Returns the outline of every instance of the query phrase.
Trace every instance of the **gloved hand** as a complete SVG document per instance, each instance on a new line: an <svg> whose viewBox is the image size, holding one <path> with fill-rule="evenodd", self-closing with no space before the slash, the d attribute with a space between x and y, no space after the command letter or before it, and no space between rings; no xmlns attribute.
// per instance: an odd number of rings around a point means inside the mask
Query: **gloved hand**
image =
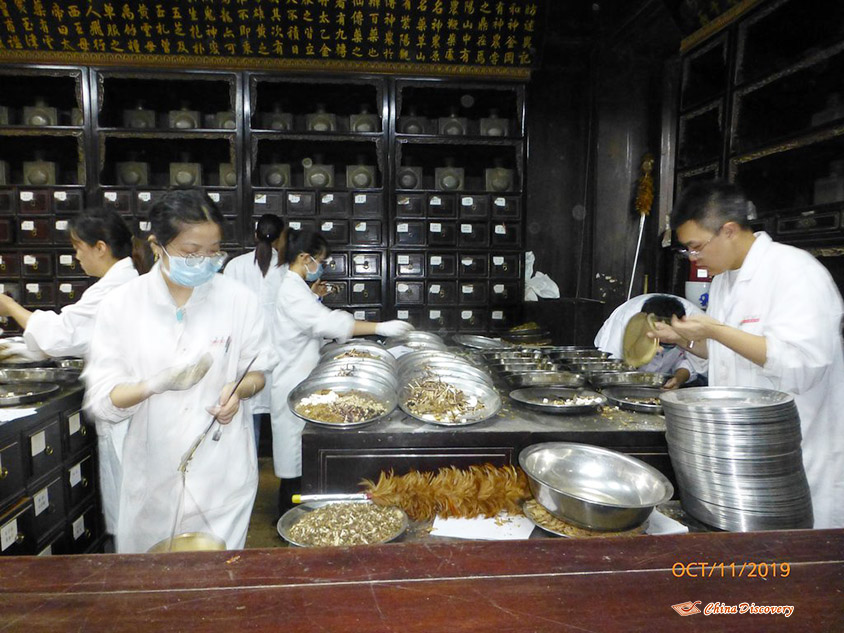
<svg viewBox="0 0 844 633"><path fill-rule="evenodd" d="M205 375L212 365L213 359L210 353L205 353L198 362L165 369L146 381L147 388L151 394L159 394L169 391L176 391L187 390L199 382Z"/></svg>
<svg viewBox="0 0 844 633"><path fill-rule="evenodd" d="M381 336L390 337L400 336L409 332L414 329L413 325L404 321L398 320L390 320L392 321L383 322L376 324L375 331L376 334Z"/></svg>
<svg viewBox="0 0 844 633"><path fill-rule="evenodd" d="M0 341L0 361L40 361L47 360L49 357L40 350L31 351L23 340L18 339L10 340Z"/></svg>

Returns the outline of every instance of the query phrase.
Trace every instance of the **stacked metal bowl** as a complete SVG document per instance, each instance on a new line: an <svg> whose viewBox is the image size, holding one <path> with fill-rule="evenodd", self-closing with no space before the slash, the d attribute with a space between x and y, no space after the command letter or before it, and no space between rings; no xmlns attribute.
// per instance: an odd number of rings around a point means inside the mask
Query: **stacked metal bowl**
<svg viewBox="0 0 844 633"><path fill-rule="evenodd" d="M394 355L402 355L396 352L407 353L413 351L419 351L428 350L441 351L446 349L447 347L443 339L439 335L422 331L415 330L400 336L387 338L383 346L389 350L393 350Z"/></svg>
<svg viewBox="0 0 844 633"><path fill-rule="evenodd" d="M677 476L683 507L688 513L704 523L729 531L747 531L800 528L811 528L813 524L811 497L802 461L800 420L793 397L786 393L758 388L708 387L683 389L663 393L662 400L666 421L666 436L673 467Z"/></svg>

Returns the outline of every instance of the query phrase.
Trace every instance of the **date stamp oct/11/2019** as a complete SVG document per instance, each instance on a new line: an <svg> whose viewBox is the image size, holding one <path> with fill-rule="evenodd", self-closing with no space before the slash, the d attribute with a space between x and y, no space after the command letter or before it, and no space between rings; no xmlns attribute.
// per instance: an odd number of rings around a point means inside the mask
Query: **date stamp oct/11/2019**
<svg viewBox="0 0 844 633"><path fill-rule="evenodd" d="M674 577L706 578L710 577L727 578L787 578L791 572L791 565L786 562L756 562L752 561L736 562L715 562L693 561L687 563L675 562L671 570Z"/></svg>

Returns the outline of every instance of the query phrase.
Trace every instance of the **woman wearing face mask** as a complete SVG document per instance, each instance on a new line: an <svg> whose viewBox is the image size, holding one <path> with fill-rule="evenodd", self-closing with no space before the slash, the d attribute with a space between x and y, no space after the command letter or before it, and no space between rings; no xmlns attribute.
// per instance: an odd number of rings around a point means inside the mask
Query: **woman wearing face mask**
<svg viewBox="0 0 844 633"><path fill-rule="evenodd" d="M308 286L320 278L329 249L324 237L316 231L299 231L289 230L285 258L289 266L278 293L272 325L272 342L280 360L272 373L272 397L273 456L275 475L281 479L279 494L279 515L290 507L292 494L300 492L302 467L301 460L301 434L305 423L290 410L287 403L288 393L316 367L319 357L319 349L326 339L344 340L351 337L377 334L383 336L398 336L412 329L410 324L400 321L390 321L379 323L355 320L351 314L341 310L332 310L322 304Z"/></svg>
<svg viewBox="0 0 844 633"><path fill-rule="evenodd" d="M256 248L252 251L236 257L227 263L223 274L242 283L251 289L258 297L264 313L265 325L268 328L274 316L275 301L281 281L287 269L287 264L283 262L283 251L286 234L283 220L275 214L263 214L256 224L255 235ZM264 389L249 402L253 417L256 448L259 444L262 417L270 418L270 389ZM268 330L264 339L269 346L270 336Z"/></svg>
<svg viewBox="0 0 844 633"><path fill-rule="evenodd" d="M253 396L264 387L264 373L273 363L262 340L263 316L257 298L245 287L217 274L226 256L220 252L223 218L216 206L201 192L182 190L167 193L150 211L151 246L159 261L150 272L112 292L102 303L96 319L89 360L83 375L87 384L86 407L95 418L109 422L130 419L125 443L116 540L117 552L143 552L175 532L209 532L223 539L229 548L243 548L257 485L257 466L251 422L240 409L240 400ZM220 425L220 441L212 440L213 430L199 445L183 476L179 468L192 443L206 430L214 414ZM257 356L249 372L235 389L237 379Z"/></svg>
<svg viewBox="0 0 844 633"><path fill-rule="evenodd" d="M115 289L134 279L147 268L143 253L123 219L116 212L105 210L91 210L75 217L70 224L70 239L75 251L75 257L84 272L99 279L83 293L79 301L63 308L59 313L42 310L31 312L6 295L0 295L0 314L11 316L24 328L23 340L0 344L0 356L30 360L44 359L48 357L87 356L97 310L102 300ZM117 491L120 478L120 464L123 440L126 432L126 423L113 424L97 424L99 476L103 510L107 531L113 534L116 528L117 504Z"/></svg>

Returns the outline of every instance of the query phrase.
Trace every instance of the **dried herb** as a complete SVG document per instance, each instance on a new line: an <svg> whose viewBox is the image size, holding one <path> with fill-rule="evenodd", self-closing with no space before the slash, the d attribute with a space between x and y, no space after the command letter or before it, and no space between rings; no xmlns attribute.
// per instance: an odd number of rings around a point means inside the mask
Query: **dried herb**
<svg viewBox="0 0 844 633"><path fill-rule="evenodd" d="M382 543L390 540L398 535L404 527L404 513L396 507L382 507L369 503L333 503L317 509L305 515L290 528L289 533L292 540L301 545L314 546L347 546L352 545Z"/></svg>
<svg viewBox="0 0 844 633"><path fill-rule="evenodd" d="M386 414L386 406L371 395L361 391L353 390L341 393L328 389L322 389L302 399L295 405L294 410L300 415L308 419L327 423L346 424L362 422Z"/></svg>

